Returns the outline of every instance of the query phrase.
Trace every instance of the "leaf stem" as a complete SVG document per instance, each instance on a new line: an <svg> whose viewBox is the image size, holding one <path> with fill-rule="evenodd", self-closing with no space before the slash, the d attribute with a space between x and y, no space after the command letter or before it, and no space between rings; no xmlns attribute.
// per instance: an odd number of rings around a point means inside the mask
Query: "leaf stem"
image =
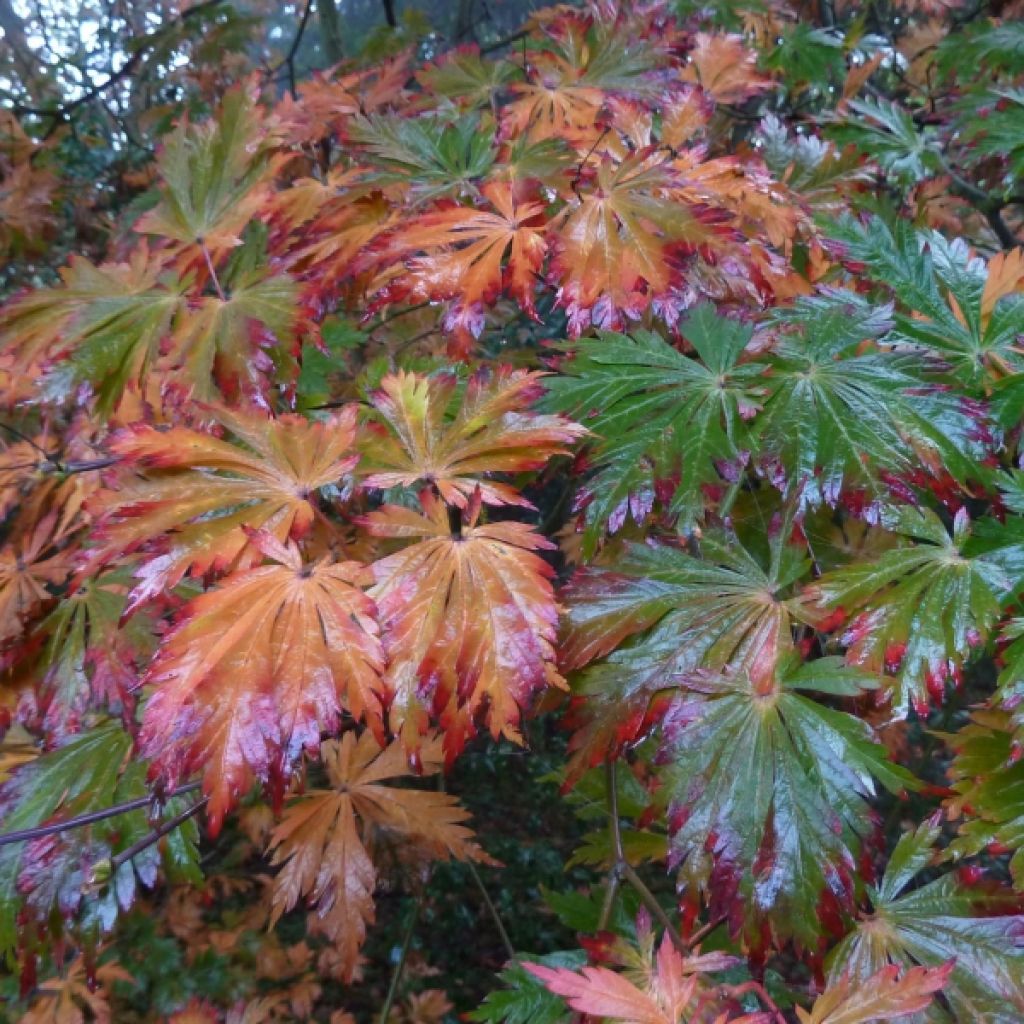
<svg viewBox="0 0 1024 1024"><path fill-rule="evenodd" d="M761 983L753 980L739 985L723 987L730 997L734 998L749 992L756 994L779 1024L786 1024L786 1019L781 1010L768 993Z"/></svg>
<svg viewBox="0 0 1024 1024"><path fill-rule="evenodd" d="M379 1024L387 1024L391 1009L394 1003L407 958L415 928L422 904L422 900L416 899L408 918L404 932L398 960L395 966L379 1019Z"/></svg>
<svg viewBox="0 0 1024 1024"><path fill-rule="evenodd" d="M145 807L153 802L154 797L149 795L99 810L87 813L62 821L17 831L0 834L0 847L19 842L23 842L80 827L134 810ZM180 785L169 796L176 796L196 790L200 785L199 781Z"/></svg>
<svg viewBox="0 0 1024 1024"><path fill-rule="evenodd" d="M509 960L513 959L515 955L515 950L496 906L491 898L475 865L471 860L466 860L466 865L489 911L499 933Z"/></svg>
<svg viewBox="0 0 1024 1024"><path fill-rule="evenodd" d="M601 910L597 926L599 932L606 931L608 927L621 881L621 873L617 863L610 869Z"/></svg>
<svg viewBox="0 0 1024 1024"><path fill-rule="evenodd" d="M662 926L677 950L684 956L690 954L690 947L673 924L658 900L625 857L619 817L617 789L616 784L616 763L613 759L605 762L611 836L614 855L613 869L636 891L645 907Z"/></svg>
<svg viewBox="0 0 1024 1024"><path fill-rule="evenodd" d="M214 266L211 255L204 240L200 238L199 242L212 283L220 300L225 303L227 300Z"/></svg>

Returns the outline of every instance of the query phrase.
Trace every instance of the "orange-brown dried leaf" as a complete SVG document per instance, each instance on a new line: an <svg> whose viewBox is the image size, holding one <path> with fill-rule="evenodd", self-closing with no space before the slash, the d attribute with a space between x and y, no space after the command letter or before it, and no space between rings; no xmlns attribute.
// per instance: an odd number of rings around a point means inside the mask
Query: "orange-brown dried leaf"
<svg viewBox="0 0 1024 1024"><path fill-rule="evenodd" d="M65 554L51 554L57 515L52 514L39 521L31 531L22 536L11 539L0 548L0 647L6 647L24 635L27 622L52 596L45 586L63 583L68 576L69 564Z"/></svg>
<svg viewBox="0 0 1024 1024"><path fill-rule="evenodd" d="M376 884L376 873L362 834L373 827L394 832L424 847L434 858L488 860L486 855L472 840L472 832L463 824L469 816L452 795L431 791L403 789L381 783L410 773L405 751L396 742L382 749L372 734L347 732L339 742L329 741L323 745L323 758L332 789L310 791L291 803L271 837L272 864L283 865L274 882L273 920L305 898L316 907L318 927L336 943L345 979L350 981L368 925L374 918L373 892ZM423 743L420 753L423 772L430 775L440 768L441 742L435 737Z"/></svg>
<svg viewBox="0 0 1024 1024"><path fill-rule="evenodd" d="M451 373L427 377L402 371L386 376L370 400L390 430L368 437L364 447L370 472L364 481L365 486L385 488L430 482L447 502L464 509L477 490L483 503L531 506L512 486L484 479L484 474L538 469L586 433L585 429L560 415L545 415L528 411L543 392L540 373L520 371L502 365L495 370L480 370L470 378L455 417L447 416L456 391L457 379Z"/></svg>
<svg viewBox="0 0 1024 1024"><path fill-rule="evenodd" d="M114 484L96 495L88 506L97 519L94 548L87 554L90 569L143 548L148 557L138 574L140 581L130 596L129 611L178 582L187 571L197 576L251 566L263 558L245 530L265 529L280 542L305 535L316 516L314 492L350 473L358 458L351 451L355 437L356 411L349 406L326 420L314 422L292 414L273 419L245 411L214 410L218 419L245 447L182 426L164 430L138 424L115 434L109 446L123 464Z"/></svg>
<svg viewBox="0 0 1024 1024"><path fill-rule="evenodd" d="M145 753L171 780L202 768L211 828L216 831L224 814L255 780L280 788L301 752L317 753L322 732L337 730L342 711L365 721L381 736L384 692L380 676L383 664L372 602L360 588L369 576L363 567L352 562L304 564L295 546L284 547L264 532L253 537L258 550L276 562L235 574L187 604L176 627L164 638L143 682L156 687L144 713L140 742Z"/></svg>
<svg viewBox="0 0 1024 1024"><path fill-rule="evenodd" d="M112 1018L108 995L110 987L115 981L132 982L134 978L116 963L109 961L95 968L94 978L89 978L83 956L79 955L71 963L65 972L57 977L43 981L38 987L38 993L27 1011L19 1020L19 1024L81 1024L85 1019L83 1008L88 1009L95 1024L111 1024Z"/></svg>
<svg viewBox="0 0 1024 1024"><path fill-rule="evenodd" d="M424 514L396 506L385 506L363 520L372 535L417 540L413 544L371 566L377 583L370 593L378 605L389 666L385 677L394 696L390 718L391 727L402 734L407 749L415 750L432 712L441 719L448 758L455 757L482 718L494 737L503 736L521 743L518 727L521 712L534 694L548 686L565 686L553 663L558 614L551 583L553 569L535 552L555 547L525 524L510 521L478 525L479 501L471 503L459 535L452 534L447 507L428 492L423 493Z"/></svg>
<svg viewBox="0 0 1024 1024"><path fill-rule="evenodd" d="M682 80L697 83L717 103L739 103L770 87L771 80L757 71L757 53L746 46L741 35L713 34L701 32L697 34L688 65L681 73Z"/></svg>

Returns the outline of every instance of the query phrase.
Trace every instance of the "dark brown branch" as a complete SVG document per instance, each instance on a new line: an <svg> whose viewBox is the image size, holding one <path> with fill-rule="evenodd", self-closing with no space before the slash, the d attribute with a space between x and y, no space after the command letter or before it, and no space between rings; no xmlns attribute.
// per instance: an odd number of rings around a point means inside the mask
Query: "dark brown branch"
<svg viewBox="0 0 1024 1024"><path fill-rule="evenodd" d="M179 827L203 808L210 798L204 797L184 811L162 824L152 832L116 855L111 860L111 874L115 873L122 865L157 842L163 837Z"/></svg>
<svg viewBox="0 0 1024 1024"><path fill-rule="evenodd" d="M394 0L382 0L386 23L392 29L397 28L397 19L394 4Z"/></svg>
<svg viewBox="0 0 1024 1024"><path fill-rule="evenodd" d="M480 48L480 53L485 54L493 52L527 37L529 33L527 29L522 29L514 33Z"/></svg>
<svg viewBox="0 0 1024 1024"><path fill-rule="evenodd" d="M29 841L49 835L84 826L148 806L153 802L155 796L149 795L103 809L87 813L62 821L27 829L0 834L0 847L19 842ZM194 791L199 787L200 782L191 782L178 787L169 795L173 797Z"/></svg>
<svg viewBox="0 0 1024 1024"><path fill-rule="evenodd" d="M1002 209L1012 201L1001 200L960 175L946 161L942 161L944 171L950 179L953 192L965 199L984 216L1003 249L1008 250L1021 245L1021 241L1006 223L1002 215Z"/></svg>
<svg viewBox="0 0 1024 1024"><path fill-rule="evenodd" d="M295 67L295 58L310 19L313 7L313 0L307 0L305 5L296 34L284 59L275 67L270 70L269 75L273 78L283 67L287 70L289 85L289 90L293 98L297 98Z"/></svg>
<svg viewBox="0 0 1024 1024"><path fill-rule="evenodd" d="M87 104L112 86L130 76L143 61L156 44L171 30L179 25L212 8L222 5L227 0L202 0L170 20L150 35L133 44L134 52L117 71L112 71L106 81L92 87L80 96L61 105L51 108L38 108L15 104L12 111L18 116L29 114L34 116L54 118L56 124L68 120L70 113Z"/></svg>

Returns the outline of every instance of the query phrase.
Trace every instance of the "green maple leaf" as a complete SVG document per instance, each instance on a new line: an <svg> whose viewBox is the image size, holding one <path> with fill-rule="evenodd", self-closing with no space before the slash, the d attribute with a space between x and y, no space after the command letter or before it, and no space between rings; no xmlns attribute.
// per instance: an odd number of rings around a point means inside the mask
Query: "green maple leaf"
<svg viewBox="0 0 1024 1024"><path fill-rule="evenodd" d="M999 88L989 92L971 93L960 105L960 111L956 123L963 140L969 147L968 152L977 162L994 157L1008 162L1010 179L1020 179L1024 174L1024 88Z"/></svg>
<svg viewBox="0 0 1024 1024"><path fill-rule="evenodd" d="M952 536L932 510L907 508L883 510L882 525L905 539L904 545L887 551L874 560L854 564L823 575L811 589L810 595L825 606L860 612L843 635L848 661L878 673L891 672L893 711L904 716L911 704L923 712L931 695L940 699L945 680L951 675L956 679L964 662L989 634L999 615L1001 597L1010 590L1010 578L990 555L968 556L963 552L969 536L969 520L964 510L956 516Z"/></svg>
<svg viewBox="0 0 1024 1024"><path fill-rule="evenodd" d="M877 217L864 224L849 217L832 227L835 235L846 245L850 257L864 263L867 276L890 289L897 301L893 341L934 352L947 364L959 387L981 388L1006 375L1024 373L1024 361L1016 341L1024 329L1024 294L1005 294L989 312L982 307L988 275L983 261L972 256L965 241L950 242L936 232L919 232L902 220L890 225Z"/></svg>
<svg viewBox="0 0 1024 1024"><path fill-rule="evenodd" d="M243 230L256 213L263 198L263 188L272 169L271 144L255 97L242 87L227 92L215 119L192 125L185 118L165 141L156 162L161 181L159 203L136 223L135 230L161 236L186 245L200 243L215 251L228 249L239 243Z"/></svg>
<svg viewBox="0 0 1024 1024"><path fill-rule="evenodd" d="M777 677L754 682L747 673L701 679L670 708L666 719L660 776L669 805L672 856L681 863L679 881L696 901L699 893L711 904L712 914L725 913L753 939L766 924L778 939L793 937L811 946L819 937L818 900L827 889L843 912L853 910L855 860L863 839L873 827L870 802L876 795L875 780L894 793L917 787L912 775L890 762L864 721L811 700L804 692L851 697L878 685L878 679L843 665L838 658L825 658L796 667L791 663L781 666Z"/></svg>
<svg viewBox="0 0 1024 1024"><path fill-rule="evenodd" d="M297 317L297 287L291 279L283 275L270 275L264 270L257 269L228 278L225 296L205 296L182 322L175 338L177 355L195 398L209 401L219 398L216 382L241 382L246 392L257 393L265 390L264 377L273 364L261 350L287 340L293 332Z"/></svg>
<svg viewBox="0 0 1024 1024"><path fill-rule="evenodd" d="M859 486L877 495L883 491L878 474L908 472L922 462L943 466L960 478L970 475L983 449L971 438L977 424L961 407L959 400L928 379L926 362L918 355L875 348L862 351L858 346L883 336L891 325L889 307L877 307L850 292L832 291L803 300L774 318L782 333L770 365L764 409L750 428L758 436L763 456L779 458L786 471L786 485L805 504L835 504L843 487Z"/></svg>
<svg viewBox="0 0 1024 1024"><path fill-rule="evenodd" d="M938 172L941 167L939 143L935 129L930 127L918 128L911 115L903 106L885 99L853 100L847 102L849 113L834 119L828 128L828 133L842 144L852 144L875 161L886 171L899 181L911 184Z"/></svg>
<svg viewBox="0 0 1024 1024"><path fill-rule="evenodd" d="M620 526L629 508L640 522L653 500L655 479L679 476L669 506L684 531L692 528L704 505L701 485L722 482L714 460L738 459L749 445L744 419L754 413L760 392L756 384L765 367L738 362L750 338L752 328L721 317L707 304L692 312L680 328L695 350L695 357L685 356L652 332L637 332L633 337L601 332L597 338L582 341L560 375L548 380L548 406L581 419L599 438L594 454L597 471L587 484L585 554L592 553L605 529Z"/></svg>
<svg viewBox="0 0 1024 1024"><path fill-rule="evenodd" d="M939 829L925 824L915 832L905 834L894 850L879 887L869 889L873 912L862 917L853 931L830 954L827 964L832 981L847 973L862 981L887 965L939 967L952 959L955 965L941 995L953 1012L952 1016L937 1001L917 1019L931 1023L978 1021L987 1024L1017 1024L1024 1014L1024 917L1004 914L1015 907L1017 901L986 889L972 890L961 886L954 875L948 874L908 892L903 891L931 861Z"/></svg>
<svg viewBox="0 0 1024 1024"><path fill-rule="evenodd" d="M937 63L945 73L957 72L966 67L975 68L989 72L1000 71L1019 73L1024 70L1024 22L1008 19L1000 23L987 20L979 20L964 26L961 30L946 35L941 41L937 49Z"/></svg>
<svg viewBox="0 0 1024 1024"><path fill-rule="evenodd" d="M49 398L65 398L78 384L87 383L97 391L100 412L109 412L119 399L129 381L141 380L156 359L163 341L184 306L184 285L171 273L165 273L141 249L128 264L96 266L81 258L74 258L62 273L63 286L31 293L7 306L0 321L0 343L26 365L54 365L42 382L42 394Z"/></svg>
<svg viewBox="0 0 1024 1024"><path fill-rule="evenodd" d="M374 115L354 119L348 131L349 138L369 153L381 169L370 174L372 180L411 182L415 195L420 199L435 198L465 189L471 181L486 176L495 160L492 131L481 129L479 116L467 115L455 120L441 116L411 118L395 115Z"/></svg>
<svg viewBox="0 0 1024 1024"><path fill-rule="evenodd" d="M137 661L149 655L155 647L152 620L144 614L132 618L122 626L121 621L130 589L134 582L130 568L122 567L82 581L74 591L64 596L40 626L40 632L46 634L44 691L47 699L46 726L48 731L62 733L66 721L76 719L91 703L119 705L125 692L137 682Z"/></svg>
<svg viewBox="0 0 1024 1024"><path fill-rule="evenodd" d="M772 174L801 196L802 201L815 210L839 212L845 205L845 197L851 187L873 180L873 174L853 145L839 150L832 142L813 135L793 131L791 126L774 114L768 112L761 121L757 131L759 151Z"/></svg>
<svg viewBox="0 0 1024 1024"><path fill-rule="evenodd" d="M536 963L555 968L579 969L587 962L585 953L576 950L550 953L541 957L528 956L518 959L504 969L498 977L503 986L489 993L480 1007L468 1015L468 1019L485 1024L565 1024L571 1019L563 1000L548 989L542 981L522 967L523 962Z"/></svg>
<svg viewBox="0 0 1024 1024"><path fill-rule="evenodd" d="M731 535L708 533L701 541L702 560L665 545L630 545L616 558L615 571L587 568L577 573L562 596L567 607L560 662L564 669L577 669L600 657L605 660L586 669L574 681L573 692L582 699L572 717L577 730L571 743L570 782L622 744L636 741L651 723L645 722L656 694L677 689L689 675L708 671L744 671L758 680L774 676L777 661L792 650L792 623L805 617L801 600L785 596L810 567L803 550L781 544L782 530L773 541L767 568Z"/></svg>

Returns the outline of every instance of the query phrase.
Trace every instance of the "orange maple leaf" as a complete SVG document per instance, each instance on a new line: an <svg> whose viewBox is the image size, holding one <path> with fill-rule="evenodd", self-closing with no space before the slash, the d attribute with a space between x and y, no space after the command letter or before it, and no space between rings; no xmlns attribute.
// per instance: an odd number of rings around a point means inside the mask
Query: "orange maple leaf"
<svg viewBox="0 0 1024 1024"><path fill-rule="evenodd" d="M868 1024L887 1021L917 1013L928 1008L937 992L946 984L955 962L950 961L942 966L934 968L917 967L909 969L900 978L899 969L894 963L882 968L870 977L858 980L847 974L831 985L817 998L810 1012L798 1007L796 1011L801 1024Z"/></svg>
<svg viewBox="0 0 1024 1024"><path fill-rule="evenodd" d="M479 495L468 507L465 524L453 535L447 506L426 490L421 496L425 514L397 506L384 506L361 521L374 536L416 538L418 542L372 564L376 584L369 592L378 605L389 664L385 679L395 696L390 715L391 728L402 733L407 749L415 751L433 710L445 728L445 751L451 761L475 732L475 720L482 716L494 737L503 736L521 743L518 727L521 712L535 692L547 686L565 686L553 663L558 614L551 583L553 569L534 552L555 547L526 524L509 521L478 525Z"/></svg>
<svg viewBox="0 0 1024 1024"><path fill-rule="evenodd" d="M718 1014L724 1000L714 997L715 990L703 983L702 974L720 971L734 964L736 959L716 953L685 957L674 948L669 936L665 934L656 953L647 943L653 942L653 937L646 937L646 952L642 954L627 950L625 958L632 970L624 974L602 967L585 966L578 972L565 968L551 968L540 964L524 963L523 967L544 983L549 990L566 998L571 1008L579 1013L624 1024L677 1024L684 1020L712 1021L716 1024L768 1024L773 1018L767 1013L733 1015L726 1009Z"/></svg>
<svg viewBox="0 0 1024 1024"><path fill-rule="evenodd" d="M576 197L555 222L556 244L549 275L559 288L558 302L568 310L571 334L577 335L590 324L609 329L621 329L626 319L637 319L653 300L665 297L681 276L672 251L681 244L691 247L710 241L717 233L705 210L688 204L680 193L681 181L659 151L647 149L618 162L604 156L597 166L594 186Z"/></svg>
<svg viewBox="0 0 1024 1024"><path fill-rule="evenodd" d="M392 275L402 271L385 289L384 301L453 301L443 321L446 329L455 333L458 353L464 355L483 328L483 310L503 292L513 298L527 314L535 318L534 291L547 250L544 234L543 203L518 199L512 181L488 181L480 190L494 211L459 205L424 213L394 235L380 256Z"/></svg>
<svg viewBox="0 0 1024 1024"><path fill-rule="evenodd" d="M470 816L451 795L432 791L405 789L380 784L411 772L402 745L394 743L384 748L366 731L358 739L348 731L339 742L329 741L323 745L323 758L332 789L309 791L289 805L267 844L273 852L272 864L284 866L275 879L273 897L273 922L305 897L317 908L317 926L338 944L343 979L351 980L368 924L374 920L373 895L377 874L358 827L395 832L411 840L434 858L493 862L472 840L472 831L463 824ZM441 743L436 736L424 742L419 753L424 774L434 774L440 769Z"/></svg>
<svg viewBox="0 0 1024 1024"><path fill-rule="evenodd" d="M697 82L716 103L738 103L769 88L772 81L757 71L757 54L746 46L741 36L729 34L713 34L701 32L696 35L689 65L680 74L682 81Z"/></svg>
<svg viewBox="0 0 1024 1024"><path fill-rule="evenodd" d="M253 413L215 409L217 418L246 448L182 426L163 430L139 424L116 433L109 446L124 464L115 484L95 495L88 507L97 518L93 549L87 552L86 571L142 548L151 556L137 573L140 581L130 596L126 614L178 582L187 571L197 576L257 564L263 556L251 543L245 528L266 530L279 541L304 536L315 518L314 493L352 470L359 458L351 450L355 437L356 409L348 406L325 421L313 422L292 414L273 419Z"/></svg>
<svg viewBox="0 0 1024 1024"><path fill-rule="evenodd" d="M431 483L446 502L464 508L477 490L483 502L496 505L511 504L532 507L512 486L480 478L486 473L523 471L540 468L553 456L568 453L565 447L586 434L584 428L561 416L528 412L529 406L542 394L541 373L517 371L505 366L494 371L480 370L470 378L457 414L452 420L447 415L458 381L451 373L426 377L402 371L386 376L370 400L391 430L370 435L363 446L370 472L363 484L369 487L411 486L419 482Z"/></svg>
<svg viewBox="0 0 1024 1024"><path fill-rule="evenodd" d="M304 564L293 544L286 548L264 531L253 535L254 547L276 563L236 573L186 605L177 626L165 637L142 683L157 687L144 712L140 744L157 769L173 779L203 767L211 830L217 831L224 814L254 779L280 787L301 752L317 753L321 732L337 729L342 710L366 722L383 737L383 663L372 602L359 587L370 580L364 567L354 562Z"/></svg>
<svg viewBox="0 0 1024 1024"><path fill-rule="evenodd" d="M38 521L31 532L8 542L0 550L0 648L24 635L27 621L51 596L45 584L60 584L67 578L69 568L67 556L61 553L46 555L52 548L57 521L56 513L52 513Z"/></svg>

